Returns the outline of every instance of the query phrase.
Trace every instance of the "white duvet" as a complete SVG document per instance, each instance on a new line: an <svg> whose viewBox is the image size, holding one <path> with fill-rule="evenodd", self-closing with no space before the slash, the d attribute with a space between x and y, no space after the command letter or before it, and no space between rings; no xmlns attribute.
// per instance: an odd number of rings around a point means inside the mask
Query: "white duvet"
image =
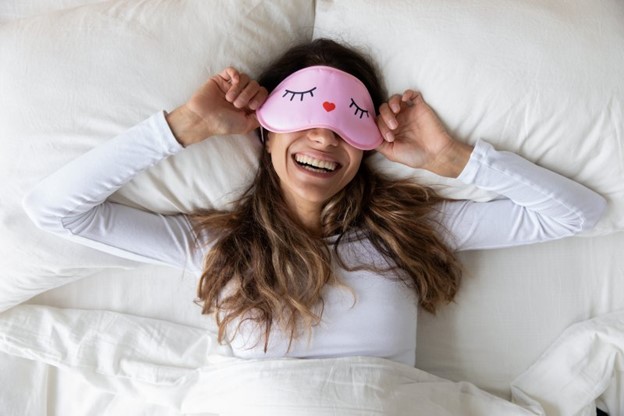
<svg viewBox="0 0 624 416"><path fill-rule="evenodd" d="M0 350L6 354L51 365L80 376L92 391L90 401L97 404L97 393L110 398L111 393L148 407L153 406L172 415L186 414L251 415L477 415L594 415L593 401L614 381L620 387L624 368L624 312L615 313L575 325L531 368L517 379L512 386L515 404L489 394L468 383L451 382L411 367L378 358L358 357L319 359L242 360L228 356L228 349L217 344L213 334L205 330L159 320L106 311L90 311L29 305L21 305L0 315ZM19 403L4 403L4 409L31 409L37 405L28 402L28 397L40 402L39 393L19 398ZM32 391L32 377L25 377L23 390ZM4 382L19 383L21 378L6 374Z"/></svg>

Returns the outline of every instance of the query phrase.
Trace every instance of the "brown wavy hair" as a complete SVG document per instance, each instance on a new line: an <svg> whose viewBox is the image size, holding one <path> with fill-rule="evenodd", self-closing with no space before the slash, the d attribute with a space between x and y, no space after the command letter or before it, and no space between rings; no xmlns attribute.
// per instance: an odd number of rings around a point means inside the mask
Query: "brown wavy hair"
<svg viewBox="0 0 624 416"><path fill-rule="evenodd" d="M195 213L190 217L197 235L208 233L217 238L206 256L198 291L204 314L216 313L220 342L225 338L227 326L239 322L233 334L227 334L231 341L244 321L254 321L264 331L264 351L268 348L270 331L274 324L290 335L289 350L293 340L301 334L301 329L309 330L320 321L323 310L322 291L326 285L345 286L332 271L332 258L336 259L341 267L350 270L368 269L387 274L388 278L398 278L418 296L420 307L433 313L437 305L450 302L457 292L461 275L460 264L439 234L444 230L435 220L434 211L443 199L431 189L407 180L389 179L370 169L364 160L354 179L342 190L326 202L321 214L322 232L320 236L309 232L293 217L281 193L279 178L273 167L268 152L261 152L259 167L253 182L236 203L232 211L211 210ZM328 39L321 39L291 48L258 78L258 82L271 91L287 76L304 67L315 65L332 66L355 75L367 86L377 110L384 100L384 91L374 68L362 54ZM369 264L349 265L341 258L339 247L346 241L366 239L387 259L388 267L383 270Z"/></svg>

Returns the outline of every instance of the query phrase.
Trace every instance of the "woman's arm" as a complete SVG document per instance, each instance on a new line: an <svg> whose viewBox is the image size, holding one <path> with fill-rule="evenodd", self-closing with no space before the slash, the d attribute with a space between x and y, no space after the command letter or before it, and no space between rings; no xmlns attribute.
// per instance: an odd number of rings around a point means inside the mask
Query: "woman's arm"
<svg viewBox="0 0 624 416"><path fill-rule="evenodd" d="M593 228L602 215L606 207L606 202L603 197L580 184L560 175L536 165L513 153L497 151L486 141L478 141L469 161L458 178L466 183L475 185L482 189L498 193L504 198L486 202L460 201L450 201L443 203L441 220L450 233L449 244L457 251L463 250L497 248L507 247L556 239L574 235Z"/></svg>
<svg viewBox="0 0 624 416"><path fill-rule="evenodd" d="M74 160L38 184L24 199L24 208L35 224L43 229L88 246L129 259L201 271L203 253L194 246L195 236L186 215L167 216L140 210L107 201L109 196L141 172L180 151L186 146L217 134L239 133L246 132L255 127L249 104L251 100L264 100L266 92L246 76L229 68L212 78L197 91L189 102L168 114L160 112L120 135Z"/></svg>
<svg viewBox="0 0 624 416"><path fill-rule="evenodd" d="M377 149L391 160L416 168L423 168L443 176L456 177L465 182L499 194L505 198L483 203L467 201L447 202L442 205L441 220L451 235L446 237L448 242L455 250L462 250L505 247L562 238L592 228L604 212L606 202L603 197L576 182L536 165L513 153L496 151L491 145L480 140L474 149L453 139L448 133L437 116L420 95L408 90L401 96L394 96L381 108L378 123L386 141Z"/></svg>
<svg viewBox="0 0 624 416"><path fill-rule="evenodd" d="M112 254L138 261L184 268L197 269L201 262L201 254L192 249L194 237L189 223L184 215L165 216L136 209L106 201L109 196L141 172L180 151L182 147L172 135L163 112L160 112L102 145L97 147L69 163L42 181L25 197L23 204L26 211L35 224L40 228L79 243Z"/></svg>

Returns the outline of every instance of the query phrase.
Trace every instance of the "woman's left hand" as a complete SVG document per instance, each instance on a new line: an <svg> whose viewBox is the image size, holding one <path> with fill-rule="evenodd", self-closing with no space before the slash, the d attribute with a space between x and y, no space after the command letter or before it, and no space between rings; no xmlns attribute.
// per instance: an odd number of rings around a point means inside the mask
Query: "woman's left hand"
<svg viewBox="0 0 624 416"><path fill-rule="evenodd" d="M380 107L380 114L376 122L385 141L376 150L392 161L398 162L414 168L426 169L441 176L456 177L460 174L470 158L472 147L456 140L449 134L436 114L424 100L421 94L407 89L402 95L394 95Z"/></svg>

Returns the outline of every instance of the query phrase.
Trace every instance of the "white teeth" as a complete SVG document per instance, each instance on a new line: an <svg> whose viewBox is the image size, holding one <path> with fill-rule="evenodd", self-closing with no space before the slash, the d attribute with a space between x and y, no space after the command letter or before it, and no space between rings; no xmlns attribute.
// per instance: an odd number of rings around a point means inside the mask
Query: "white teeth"
<svg viewBox="0 0 624 416"><path fill-rule="evenodd" d="M326 161L314 159L308 156L304 155L296 155L295 158L297 162L307 165L313 166L313 167L325 169L329 171L334 171L337 167L337 162Z"/></svg>

